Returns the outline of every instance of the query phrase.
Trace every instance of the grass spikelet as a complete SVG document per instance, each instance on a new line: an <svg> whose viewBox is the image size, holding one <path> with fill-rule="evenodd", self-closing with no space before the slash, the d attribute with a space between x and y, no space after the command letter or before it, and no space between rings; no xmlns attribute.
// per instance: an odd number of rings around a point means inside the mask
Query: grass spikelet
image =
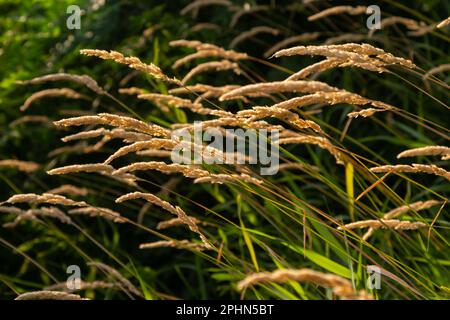
<svg viewBox="0 0 450 320"><path fill-rule="evenodd" d="M118 92L122 94L132 95L136 95L145 94L147 91L145 89L134 87L131 87L127 88L119 88Z"/></svg>
<svg viewBox="0 0 450 320"><path fill-rule="evenodd" d="M182 219L178 218L174 218L168 220L162 221L157 224L156 229L161 230L169 228L175 226L184 225L185 223ZM188 218L196 224L199 224L200 222L201 221L197 219L189 216Z"/></svg>
<svg viewBox="0 0 450 320"><path fill-rule="evenodd" d="M221 48L213 50L203 50L186 56L176 61L171 67L175 69L191 61L196 59L213 57L222 58L229 60L236 61L249 58L246 54L238 53L234 51L230 50L225 50Z"/></svg>
<svg viewBox="0 0 450 320"><path fill-rule="evenodd" d="M81 188L68 184L64 184L66 185L60 185L62 186L47 191L47 193L54 194L64 194L78 196L86 196L89 192L89 190L85 188Z"/></svg>
<svg viewBox="0 0 450 320"><path fill-rule="evenodd" d="M397 230L415 230L421 228L426 227L426 223L420 222L402 221L394 219L382 219L378 220L366 220L354 222L345 225L337 228L340 230L348 229L349 230L361 228L367 228L369 227L374 229L385 228L391 228Z"/></svg>
<svg viewBox="0 0 450 320"><path fill-rule="evenodd" d="M112 130L107 130L103 128L99 128L99 129L80 132L72 135L67 136L61 139L63 142L67 142L75 140L80 140L99 137L99 136L103 136L105 138L111 139L118 138L122 139L128 142L132 142L151 139L153 137L147 134L132 132L117 128Z"/></svg>
<svg viewBox="0 0 450 320"><path fill-rule="evenodd" d="M32 104L39 100L43 98L50 97L62 97L74 99L86 99L86 97L69 88L57 88L53 89L47 89L40 91L37 92L33 94L25 100L24 104L20 107L20 111L24 111L28 109Z"/></svg>
<svg viewBox="0 0 450 320"><path fill-rule="evenodd" d="M236 11L234 15L232 16L230 24L229 23L230 28L234 28L238 22L241 17L247 14L249 14L257 12L266 11L270 9L271 7L267 5L256 5L252 6L248 5L244 5L244 7Z"/></svg>
<svg viewBox="0 0 450 320"><path fill-rule="evenodd" d="M116 223L123 223L127 221L122 217L120 213L117 212L107 208L88 206L89 207L78 208L69 210L68 213L71 215L87 215L91 217L100 217L105 218L112 221Z"/></svg>
<svg viewBox="0 0 450 320"><path fill-rule="evenodd" d="M336 92L321 92L300 97L293 98L276 104L271 107L286 109L288 110L309 105L313 104L324 103L331 105L340 104L344 103L352 105L361 105L370 104L382 110L390 110L394 107L381 102L368 99L356 94L350 92L344 91L338 91Z"/></svg>
<svg viewBox="0 0 450 320"><path fill-rule="evenodd" d="M360 116L365 117L363 118L369 117L373 115L378 112L388 111L386 110L388 109L379 109L371 108L367 108L362 110L348 113L347 116L350 118L356 118Z"/></svg>
<svg viewBox="0 0 450 320"><path fill-rule="evenodd" d="M106 113L102 113L92 116L83 116L63 119L58 121L54 122L55 125L61 127L75 126L88 125L100 124L105 125L109 125L115 127L119 127L123 129L127 129L144 133L154 136L161 136L166 137L170 136L170 131L157 125L152 124L148 124L144 122L130 117L122 116Z"/></svg>
<svg viewBox="0 0 450 320"><path fill-rule="evenodd" d="M271 283L284 283L290 281L295 281L307 283L311 283L332 289L334 294L335 294L343 299L372 299L372 297L363 291L357 292L354 289L350 281L337 275L324 273L309 269L280 269L273 272L262 272L249 275L238 283L237 287L241 291L248 287L256 284Z"/></svg>
<svg viewBox="0 0 450 320"><path fill-rule="evenodd" d="M417 67L411 61L400 57L396 57L389 53L387 53L383 50L367 44L345 43L347 44L313 46L299 46L281 50L275 53L272 57L277 57L297 55L303 55L324 56L328 58L334 58L339 59L350 65L362 65L368 68L371 64L376 69L381 66L379 61L389 64L397 64L411 69Z"/></svg>
<svg viewBox="0 0 450 320"><path fill-rule="evenodd" d="M251 97L259 96L266 94L287 92L304 93L315 93L319 91L329 92L334 91L339 91L339 89L331 86L323 82L317 81L276 81L274 82L260 83L248 85L236 88L223 94L219 99L221 101L229 100L233 99L237 97L246 96L253 96Z"/></svg>
<svg viewBox="0 0 450 320"><path fill-rule="evenodd" d="M48 82L63 81L68 81L77 83L83 85L87 87L96 93L100 95L106 94L106 91L98 85L98 84L94 79L87 75L77 75L65 73L57 73L53 74L50 74L34 78L30 80L22 81L18 82L25 85L32 84L39 84Z"/></svg>
<svg viewBox="0 0 450 320"><path fill-rule="evenodd" d="M96 268L103 270L103 271L108 273L114 278L118 280L121 285L121 287L129 292L130 292L137 296L142 297L144 297L143 296L142 292L135 287L129 280L122 275L119 271L112 267L103 263L99 262L88 262L87 264Z"/></svg>
<svg viewBox="0 0 450 320"><path fill-rule="evenodd" d="M358 6L354 7L350 6L336 6L324 10L320 12L308 17L308 21L315 21L332 15L336 15L344 13L352 15L356 15L365 14L367 9L367 7L363 6Z"/></svg>
<svg viewBox="0 0 450 320"><path fill-rule="evenodd" d="M107 159L105 160L104 164L106 165L110 163L115 159L130 153L139 151L145 149L166 149L170 150L176 146L178 142L168 139L162 139L154 138L149 141L139 141L129 145L123 147L118 150Z"/></svg>
<svg viewBox="0 0 450 320"><path fill-rule="evenodd" d="M439 23L438 23L436 27L440 29L445 27L450 24L450 17L447 18Z"/></svg>
<svg viewBox="0 0 450 320"><path fill-rule="evenodd" d="M257 35L258 34L264 33L268 33L274 35L274 36L279 34L280 32L279 30L271 27L265 26L257 26L241 33L236 37L232 40L229 46L232 48L236 47L237 45L245 40L253 37Z"/></svg>
<svg viewBox="0 0 450 320"><path fill-rule="evenodd" d="M181 10L180 12L183 16L190 12L198 9L205 6L216 5L226 6L227 7L232 5L231 1L225 0L195 0Z"/></svg>
<svg viewBox="0 0 450 320"><path fill-rule="evenodd" d="M151 170L156 170L166 174L177 173L182 173L185 177L192 178L198 178L208 176L210 175L208 171L200 169L196 167L186 165L176 164L167 164L163 162L155 161L149 162L137 162L121 168L113 172L113 175L118 175L134 171Z"/></svg>
<svg viewBox="0 0 450 320"><path fill-rule="evenodd" d="M79 288L77 288L69 289L66 282L63 282L52 285L45 288L45 290L55 291L61 291L65 292L72 293L76 291L90 290L101 289L113 289L118 287L117 283L101 281L94 281L88 282L81 280L79 282Z"/></svg>
<svg viewBox="0 0 450 320"><path fill-rule="evenodd" d="M9 126L13 128L21 124L31 122L38 122L43 123L50 126L53 126L53 124L51 120L46 116L26 115L28 116L25 116L18 118L10 123Z"/></svg>
<svg viewBox="0 0 450 320"><path fill-rule="evenodd" d="M231 182L245 183L249 183L257 185L259 185L263 183L263 181L252 177L246 174L210 174L209 176L201 177L198 178L194 180L194 183L202 183L221 184Z"/></svg>
<svg viewBox="0 0 450 320"><path fill-rule="evenodd" d="M298 35L289 37L277 43L266 51L264 54L264 57L268 58L281 49L283 49L294 43L305 42L316 39L320 36L320 32L313 32L309 33L305 33Z"/></svg>
<svg viewBox="0 0 450 320"><path fill-rule="evenodd" d="M327 139L323 137L319 137L310 135L298 135L300 136L292 137L282 138L278 141L280 145L285 144L313 144L319 146L319 147L328 151L335 157L337 165L338 164L344 165L345 161L344 162L343 154Z"/></svg>
<svg viewBox="0 0 450 320"><path fill-rule="evenodd" d="M13 159L6 159L4 160L0 160L0 167L12 167L24 172L32 172L38 170L40 167L40 165L34 162L17 160Z"/></svg>
<svg viewBox="0 0 450 320"><path fill-rule="evenodd" d="M249 110L245 110L238 112L238 116L243 117L249 117L248 121L254 121L262 118L269 117L274 117L286 122L291 125L299 129L304 129L309 128L319 133L323 133L323 132L318 124L310 120L305 120L300 118L298 114L292 112L286 109L275 107L260 107L256 106Z"/></svg>
<svg viewBox="0 0 450 320"><path fill-rule="evenodd" d="M23 221L28 220L36 221L38 217L50 217L56 219L65 224L71 224L72 220L66 214L56 207L43 207L36 209L30 209L19 214L13 222L5 223L2 227L9 228L14 228Z"/></svg>
<svg viewBox="0 0 450 320"><path fill-rule="evenodd" d="M441 176L449 180L450 180L450 172L446 171L446 170L435 165L414 164L410 165L388 165L370 168L370 171L377 173L393 172L398 173L425 173L434 175Z"/></svg>
<svg viewBox="0 0 450 320"><path fill-rule="evenodd" d="M412 211L417 211L424 210L437 205L442 204L442 201L433 200L429 200L427 201L420 201L407 205L402 206L389 211L389 212L385 213L383 217L385 219L392 219L397 217L411 210Z"/></svg>
<svg viewBox="0 0 450 320"><path fill-rule="evenodd" d="M450 64L444 64L437 66L431 69L427 72L424 74L423 78L426 79L435 74L438 73L449 71L450 71Z"/></svg>
<svg viewBox="0 0 450 320"><path fill-rule="evenodd" d="M156 78L172 84L180 85L180 81L174 78L170 78L163 73L161 69L153 64L146 64L142 62L139 58L135 57L126 57L120 53L116 51L111 51L109 52L104 50L90 49L83 49L79 51L82 55L93 56L106 60L112 60L118 63L128 65L129 67L148 74Z"/></svg>
<svg viewBox="0 0 450 320"><path fill-rule="evenodd" d="M168 202L163 200L156 196L150 193L134 192L122 196L116 199L116 203L120 203L124 201L141 198L149 202L158 206L175 215L185 224L186 224L191 231L199 235L206 248L211 248L210 243L200 230L197 225L195 220L190 217L178 206L174 206Z"/></svg>
<svg viewBox="0 0 450 320"><path fill-rule="evenodd" d="M16 297L15 300L88 300L90 299L83 298L79 295L64 292L58 291L53 291L45 290L43 291L27 292Z"/></svg>
<svg viewBox="0 0 450 320"><path fill-rule="evenodd" d="M98 163L96 164L90 164L74 165L70 165L58 168L57 168L47 171L47 174L52 175L56 175L72 173L87 172L104 172L109 173L113 172L114 168L106 164Z"/></svg>
<svg viewBox="0 0 450 320"><path fill-rule="evenodd" d="M67 206L88 206L84 201L76 201L72 200L60 195L56 195L47 193L40 195L30 193L28 194L20 194L14 195L7 200L6 199L6 203L13 203L11 204L20 203L31 203L40 204L40 203L57 204Z"/></svg>
<svg viewBox="0 0 450 320"><path fill-rule="evenodd" d="M152 101L156 103L161 109L165 108L167 109L166 103L170 104L178 108L185 108L190 110L196 113L206 115L212 115L222 117L229 116L233 115L231 113L221 110L216 110L208 108L203 107L202 103L196 102L192 102L191 100L185 99L170 95L156 94L145 94L137 96L138 98Z"/></svg>
<svg viewBox="0 0 450 320"><path fill-rule="evenodd" d="M423 147L406 150L402 152L397 155L397 158L411 157L418 156L442 156L443 158L450 155L450 148L445 146L425 146L427 147Z"/></svg>
<svg viewBox="0 0 450 320"><path fill-rule="evenodd" d="M180 249L189 249L201 251L207 249L204 244L200 244L191 242L188 240L160 240L162 241L158 241L149 243L143 243L139 245L139 249L149 249L166 247Z"/></svg>
<svg viewBox="0 0 450 320"><path fill-rule="evenodd" d="M188 72L181 82L184 85L192 78L196 75L208 71L221 71L232 70L235 74L240 75L241 71L237 63L229 61L230 60L223 60L221 61L216 61L206 62L199 65L198 65Z"/></svg>

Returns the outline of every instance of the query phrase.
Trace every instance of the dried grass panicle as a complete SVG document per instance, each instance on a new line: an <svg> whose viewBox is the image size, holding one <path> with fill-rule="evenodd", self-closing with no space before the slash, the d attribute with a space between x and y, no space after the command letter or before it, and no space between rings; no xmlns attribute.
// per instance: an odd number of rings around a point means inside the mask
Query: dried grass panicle
<svg viewBox="0 0 450 320"><path fill-rule="evenodd" d="M161 230L169 228L175 226L183 225L186 223L182 220L184 219L176 218L172 218L174 219L171 219L159 222L156 227L157 230ZM199 224L201 221L196 218L189 216L188 218L194 222L195 224Z"/></svg>
<svg viewBox="0 0 450 320"><path fill-rule="evenodd" d="M450 180L450 172L446 171L446 170L435 165L414 164L410 165L388 165L370 168L370 171L377 173L393 172L396 173L425 173L434 175L441 176L449 180Z"/></svg>
<svg viewBox="0 0 450 320"><path fill-rule="evenodd" d="M83 116L63 119L58 121L54 122L55 125L61 127L75 126L100 124L103 125L109 125L114 127L118 127L123 129L127 129L143 133L154 136L161 136L166 137L170 136L170 132L171 131L154 124L148 124L144 122L130 117L122 116L106 113L102 113L95 115Z"/></svg>
<svg viewBox="0 0 450 320"><path fill-rule="evenodd" d="M99 281L95 281L87 282L80 279L79 283L80 287L78 288L68 288L67 283L68 282L63 282L52 285L45 288L45 290L54 291L61 291L71 293L73 292L86 290L93 289L93 290L98 289L112 289L117 288L118 284L111 282Z"/></svg>
<svg viewBox="0 0 450 320"><path fill-rule="evenodd" d="M136 295L136 296L143 297L143 296L142 292L135 287L129 280L122 275L119 271L112 267L103 263L99 262L88 262L87 265L92 266L102 270L105 272L109 273L113 278L117 279L120 283L122 288Z"/></svg>
<svg viewBox="0 0 450 320"><path fill-rule="evenodd" d="M265 11L269 10L272 7L268 5L254 5L252 6L247 4L240 8L236 11L232 17L229 25L231 29L232 28L235 27L241 17L247 14L249 14L257 12Z"/></svg>
<svg viewBox="0 0 450 320"><path fill-rule="evenodd" d="M104 163L106 165L112 162L113 160L130 153L139 151L145 149L161 149L172 150L178 143L175 141L168 139L153 138L148 141L138 141L126 146L120 148L113 154L106 159Z"/></svg>
<svg viewBox="0 0 450 320"><path fill-rule="evenodd" d="M424 74L423 79L427 79L431 76L437 73L446 72L446 71L450 71L450 63L448 64L443 64L435 67L431 69Z"/></svg>
<svg viewBox="0 0 450 320"><path fill-rule="evenodd" d="M251 109L239 111L236 116L242 117L246 117L247 121L251 122L257 120L267 117L273 117L284 121L298 129L305 129L309 128L319 133L323 133L323 132L319 125L313 121L301 119L298 114L292 112L286 109L279 108L275 107L264 107L256 106Z"/></svg>
<svg viewBox="0 0 450 320"><path fill-rule="evenodd" d="M151 75L156 78L173 84L180 85L180 81L175 78L170 78L162 72L160 68L153 64L146 64L142 62L139 58L135 57L126 57L122 54L116 51L110 51L91 49L84 49L79 51L82 55L93 56L106 60L112 60L118 63L124 64L129 66L129 67L137 70Z"/></svg>
<svg viewBox="0 0 450 320"><path fill-rule="evenodd" d="M26 115L28 116L23 116L18 118L10 123L9 126L12 127L12 128L24 123L33 122L39 122L43 123L47 125L53 126L53 124L49 117L45 116L35 115Z"/></svg>
<svg viewBox="0 0 450 320"><path fill-rule="evenodd" d="M34 162L17 160L15 159L3 159L5 160L0 160L0 167L12 167L16 168L21 171L28 172L32 172L38 170L40 167L40 165Z"/></svg>
<svg viewBox="0 0 450 320"><path fill-rule="evenodd" d="M165 162L155 161L151 161L149 162L137 162L121 168L113 172L113 175L118 175L134 171L151 170L156 170L166 174L176 173L180 173L189 178L198 178L208 176L211 174L207 171L194 166L178 164L166 164Z"/></svg>
<svg viewBox="0 0 450 320"><path fill-rule="evenodd" d="M367 9L367 7L363 6L358 6L354 7L350 6L336 6L324 10L313 15L308 17L308 21L313 21L318 20L331 15L335 15L339 14L344 13L352 15L356 15L365 14Z"/></svg>
<svg viewBox="0 0 450 320"><path fill-rule="evenodd" d="M252 177L247 174L211 174L207 176L203 177L196 178L193 183L202 183L221 184L230 182L245 183L249 183L257 185L261 185L264 181Z"/></svg>
<svg viewBox="0 0 450 320"><path fill-rule="evenodd" d="M384 214L383 218L386 219L392 219L397 217L409 211L418 211L427 209L432 207L438 205L442 204L442 201L434 200L429 200L427 201L420 201L416 202L396 208Z"/></svg>
<svg viewBox="0 0 450 320"><path fill-rule="evenodd" d="M64 194L78 196L86 196L89 192L88 188L83 188L77 187L73 185L68 184L64 184L56 188L47 191L47 193L54 194Z"/></svg>
<svg viewBox="0 0 450 320"><path fill-rule="evenodd" d="M171 68L175 69L193 60L201 58L205 58L214 57L221 58L234 61L240 61L238 60L248 59L248 55L244 53L240 53L232 50L226 50L218 46L211 44L202 43L198 41L180 40L172 41L168 45L175 46L185 46L193 48L197 50L197 52L188 55L174 62Z"/></svg>
<svg viewBox="0 0 450 320"><path fill-rule="evenodd" d="M136 95L144 94L148 92L144 89L135 87L130 87L128 88L119 88L118 92L121 94Z"/></svg>
<svg viewBox="0 0 450 320"><path fill-rule="evenodd" d="M74 99L87 99L87 97L69 88L55 88L51 89L47 89L39 91L33 94L27 98L22 106L20 107L20 111L24 111L28 109L33 103L43 98L50 97L62 97Z"/></svg>
<svg viewBox="0 0 450 320"><path fill-rule="evenodd" d="M140 156L155 157L171 157L172 153L171 151L155 149L147 149L145 150L136 152L136 154Z"/></svg>
<svg viewBox="0 0 450 320"><path fill-rule="evenodd" d="M436 27L439 28L439 29L444 27L450 24L450 17L447 18L439 23L438 23Z"/></svg>
<svg viewBox="0 0 450 320"><path fill-rule="evenodd" d="M167 247L179 249L189 249L201 251L207 249L209 249L203 244L195 243L191 242L188 240L160 240L162 241L158 241L149 243L143 243L139 245L140 250L141 249L151 249L156 248Z"/></svg>
<svg viewBox="0 0 450 320"><path fill-rule="evenodd" d="M312 46L299 46L281 50L275 53L273 57L289 56L296 55L303 55L324 56L328 58L333 58L341 60L349 65L362 66L369 69L372 64L375 71L379 67L383 67L385 64L400 65L407 68L416 68L416 65L410 60L395 56L380 49L368 44L346 43L346 44Z"/></svg>
<svg viewBox="0 0 450 320"><path fill-rule="evenodd" d="M321 91L326 92L339 91L339 89L331 86L323 82L317 81L276 81L274 82L260 83L243 86L232 90L227 92L220 96L219 100L222 101L233 99L237 97L246 96L252 95L252 97L259 96L263 94L280 93L284 92L307 93L315 93Z"/></svg>
<svg viewBox="0 0 450 320"><path fill-rule="evenodd" d="M67 206L88 206L84 201L76 201L72 200L60 195L50 194L46 193L39 195L32 193L27 194L20 194L14 195L7 200L6 199L6 203L10 203L14 204L17 203L31 203L40 204L40 203L57 204Z"/></svg>
<svg viewBox="0 0 450 320"><path fill-rule="evenodd" d="M339 230L349 230L361 228L371 228L375 229L384 228L389 228L397 230L414 230L428 226L425 223L421 222L402 221L394 219L381 219L379 220L366 220L354 222L338 227Z"/></svg>
<svg viewBox="0 0 450 320"><path fill-rule="evenodd" d="M23 214L25 212L24 210L17 207L9 206L1 206L0 204L0 213L12 214L17 215Z"/></svg>
<svg viewBox="0 0 450 320"><path fill-rule="evenodd" d="M445 146L425 146L427 147L423 147L406 150L402 152L397 155L397 158L411 157L418 156L441 156L444 158L448 157L450 154L450 148Z"/></svg>
<svg viewBox="0 0 450 320"><path fill-rule="evenodd" d="M309 269L280 269L273 272L263 272L252 274L239 282L237 286L239 290L243 290L252 285L266 283L284 283L290 281L296 281L300 282L311 283L332 289L334 294L343 299L372 299L374 298L362 290L358 292L353 287L350 281L337 275L324 273Z"/></svg>
<svg viewBox="0 0 450 320"><path fill-rule="evenodd" d="M358 42L366 39L368 36L365 34L346 33L337 36L328 38L324 43L325 45L329 45L341 43L350 42Z"/></svg>
<svg viewBox="0 0 450 320"><path fill-rule="evenodd" d="M87 215L91 217L101 217L114 222L119 223L125 223L126 219L123 218L120 213L117 212L107 208L90 206L86 207L72 209L67 212L71 215Z"/></svg>
<svg viewBox="0 0 450 320"><path fill-rule="evenodd" d="M195 76L201 73L208 71L221 71L232 70L235 74L240 75L241 71L238 64L236 62L232 62L228 60L222 60L220 61L212 61L203 63L198 65L189 71L182 80L181 83L184 85L191 79Z"/></svg>
<svg viewBox="0 0 450 320"><path fill-rule="evenodd" d="M283 49L292 44L297 43L304 42L317 39L321 34L318 32L312 32L310 33L305 33L298 35L289 37L277 43L266 51L264 54L264 57L268 58L281 49Z"/></svg>
<svg viewBox="0 0 450 320"><path fill-rule="evenodd" d="M192 11L197 10L200 8L205 6L216 5L226 6L227 7L233 5L231 4L233 3L228 0L195 0L185 7L179 12L183 15L184 15Z"/></svg>
<svg viewBox="0 0 450 320"><path fill-rule="evenodd" d="M241 87L237 85L228 85L216 87L214 86L203 84L196 84L194 85L186 86L178 88L170 89L169 92L171 94L176 94L199 93L208 93L210 97L218 97L232 90Z"/></svg>
<svg viewBox="0 0 450 320"><path fill-rule="evenodd" d="M245 40L253 37L258 34L265 33L271 34L275 36L279 34L280 32L279 30L271 27L265 26L258 26L254 27L249 30L242 32L232 40L229 46L232 48L236 47L237 45Z"/></svg>
<svg viewBox="0 0 450 320"><path fill-rule="evenodd" d="M425 27L427 25L423 22L419 22L415 20L403 17L397 16L392 16L382 19L380 22L380 29L384 29L392 25L399 24L403 25L409 30L417 31L418 30ZM375 29L375 28L370 30L368 35L370 38L377 29Z"/></svg>
<svg viewBox="0 0 450 320"><path fill-rule="evenodd" d="M279 145L288 144L313 144L318 146L321 148L326 150L335 157L337 165L338 164L344 165L345 163L344 158L344 154L325 137L321 137L310 135L296 135L298 136L283 138L279 139Z"/></svg>
<svg viewBox="0 0 450 320"><path fill-rule="evenodd" d="M276 104L271 107L286 109L288 110L313 104L325 103L331 105L342 104L342 103L354 105L361 105L370 104L373 106L382 110L390 110L395 108L383 102L368 99L363 97L357 94L341 90L342 91L330 92L321 92L293 98Z"/></svg>
<svg viewBox="0 0 450 320"><path fill-rule="evenodd" d="M28 292L20 295L15 298L15 300L88 300L90 299L83 298L79 295L58 291L54 291L44 290L45 291L40 291Z"/></svg>
<svg viewBox="0 0 450 320"><path fill-rule="evenodd" d="M378 112L383 112L389 110L387 109L381 109L371 108L367 108L359 111L351 112L347 114L347 117L352 118L356 118L360 116L365 117L363 118L369 117L373 115Z"/></svg>
<svg viewBox="0 0 450 320"><path fill-rule="evenodd" d="M6 228L11 228L15 227L23 221L28 220L36 221L40 217L50 217L56 219L65 224L72 224L72 219L59 209L56 207L42 207L35 209L31 209L24 211L18 215L14 221L9 223L5 223L3 226Z"/></svg>
<svg viewBox="0 0 450 320"><path fill-rule="evenodd" d="M119 128L116 128L112 130L108 130L103 128L98 129L80 132L72 135L67 136L61 139L63 142L67 142L75 140L94 138L101 136L108 139L113 139L117 138L122 139L127 142L132 142L146 140L153 138L151 135L129 131L124 130Z"/></svg>
<svg viewBox="0 0 450 320"><path fill-rule="evenodd" d="M219 25L212 23L198 23L193 26L192 27L190 31L193 32L198 32L204 30L214 30L218 31L222 29L221 28Z"/></svg>
<svg viewBox="0 0 450 320"><path fill-rule="evenodd" d="M369 62L360 62L345 60L338 58L328 58L326 59L308 66L302 69L288 77L285 81L289 81L296 80L308 77L309 75L325 71L332 69L336 67L356 67L374 72L382 73L388 71L385 67L386 63L377 60L373 60Z"/></svg>
<svg viewBox="0 0 450 320"><path fill-rule="evenodd" d="M77 83L83 85L87 87L96 93L100 95L106 94L106 91L98 85L98 84L94 79L87 75L77 75L65 73L57 73L53 74L49 74L44 76L37 77L30 80L20 81L20 84L28 85L29 84L39 84L48 82L61 81L69 81Z"/></svg>
<svg viewBox="0 0 450 320"><path fill-rule="evenodd" d="M206 248L210 248L211 246L209 242L197 225L196 221L190 217L178 206L174 206L168 202L150 193L134 192L122 196L116 199L116 203L120 203L124 201L135 199L143 199L162 208L171 213L177 216L183 223L187 225L190 230L195 233L198 234L203 243Z"/></svg>
<svg viewBox="0 0 450 320"><path fill-rule="evenodd" d="M112 173L115 169L111 166L106 164L100 163L96 163L98 164L90 164L74 165L70 165L58 168L57 168L47 171L47 174L52 175L56 175L72 173L87 172L101 172Z"/></svg>
<svg viewBox="0 0 450 320"><path fill-rule="evenodd" d="M162 110L166 109L169 110L166 104L172 105L178 108L185 108L190 110L196 113L206 115L212 115L221 117L230 116L233 114L222 110L216 110L208 108L203 107L202 103L196 102L192 102L191 100L178 97L170 95L158 94L144 94L138 96L138 98L152 101L156 103Z"/></svg>

